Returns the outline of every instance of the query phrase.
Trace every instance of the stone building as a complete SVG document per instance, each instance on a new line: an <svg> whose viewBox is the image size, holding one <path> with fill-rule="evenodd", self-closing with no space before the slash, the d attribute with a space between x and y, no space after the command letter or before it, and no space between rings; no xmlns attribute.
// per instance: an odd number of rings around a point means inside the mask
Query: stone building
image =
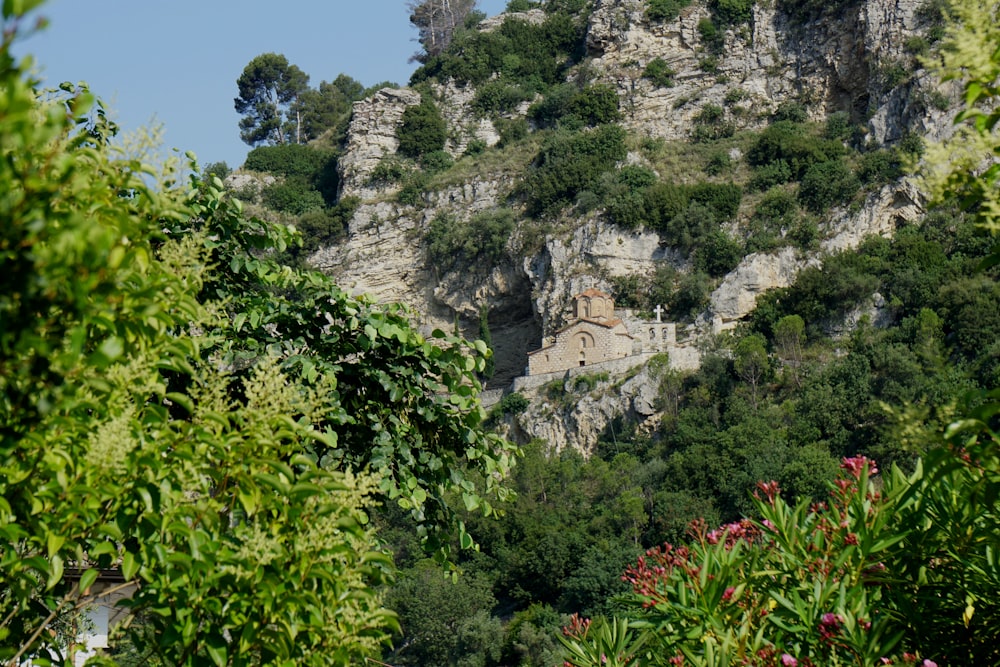
<svg viewBox="0 0 1000 667"><path fill-rule="evenodd" d="M633 353L634 341L622 320L616 317L613 297L596 289L589 289L574 297L574 320L556 332L548 344L528 355L527 375L555 372L629 356Z"/></svg>

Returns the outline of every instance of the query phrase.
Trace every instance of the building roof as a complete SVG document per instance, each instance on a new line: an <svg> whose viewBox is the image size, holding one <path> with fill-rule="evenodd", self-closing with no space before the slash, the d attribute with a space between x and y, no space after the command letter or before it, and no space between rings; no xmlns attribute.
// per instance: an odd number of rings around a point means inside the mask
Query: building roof
<svg viewBox="0 0 1000 667"><path fill-rule="evenodd" d="M574 296L573 298L576 299L583 297L600 297L609 299L613 298L608 294L603 292L595 288L589 288L583 292Z"/></svg>

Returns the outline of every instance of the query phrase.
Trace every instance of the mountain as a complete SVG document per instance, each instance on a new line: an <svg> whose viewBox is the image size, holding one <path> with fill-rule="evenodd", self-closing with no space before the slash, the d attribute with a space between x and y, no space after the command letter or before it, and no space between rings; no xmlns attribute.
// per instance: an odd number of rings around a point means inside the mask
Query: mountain
<svg viewBox="0 0 1000 667"><path fill-rule="evenodd" d="M663 369L651 370L647 361L666 351L668 369L691 372L723 333L747 321L761 296L792 285L804 270L818 268L829 254L855 249L871 236L891 237L901 228L918 224L926 213L921 193L903 177L903 165L917 158L921 138L939 139L950 131L959 92L932 79L918 61L939 35L940 8L917 0L814 2L664 2L660 0L599 0L586 2L510 3L515 10L481 22L416 72L409 88L386 88L356 103L337 166L339 202L352 202L342 237L309 255L307 262L333 275L343 287L407 305L425 330L459 328L469 337L479 337L482 312L491 335L496 369L488 388L502 391L526 371L529 356L575 320L573 297L594 288L617 299L617 313L635 339L634 354L619 363L518 380L514 388L532 399L530 408L505 420L509 434L522 440L541 436L556 450L569 447L590 453L615 418L654 427L662 412L655 399ZM877 324L894 322L884 296L872 290L842 322L822 322L825 331L845 335L864 314ZM666 307L665 321L677 324L675 346L642 344L659 307ZM573 393L579 375L591 377L587 394L562 406L544 398L547 385Z"/></svg>

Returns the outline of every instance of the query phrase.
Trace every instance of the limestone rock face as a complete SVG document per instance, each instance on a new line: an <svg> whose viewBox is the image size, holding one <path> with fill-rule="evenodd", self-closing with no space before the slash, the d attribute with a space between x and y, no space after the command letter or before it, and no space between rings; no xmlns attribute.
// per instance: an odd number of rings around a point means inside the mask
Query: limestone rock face
<svg viewBox="0 0 1000 667"><path fill-rule="evenodd" d="M874 110L879 122L874 128L877 141L896 140L923 110L911 103L901 110L901 100L910 100L905 92L883 91L883 72L904 58L905 39L914 34L919 0L866 0L855 9L802 26L792 26L774 3L755 3L750 25L726 32L724 47L709 67L697 26L710 13L704 3L695 3L682 10L678 20L662 23L651 22L644 16L647 3L642 0L598 0L587 34L587 47L594 58L592 66L604 81L617 87L622 102L626 127L652 136L676 140L690 135L697 114L708 104L725 107L729 120L739 127L757 127L767 122L766 114L786 102L806 102L810 112L816 119L835 109L852 108L861 117ZM659 87L641 76L646 65L661 57L675 73L673 87Z"/></svg>
<svg viewBox="0 0 1000 667"><path fill-rule="evenodd" d="M599 213L527 223L508 242L508 257L497 262L479 261L459 269L430 263L425 236L432 220L444 213L463 225L479 212L520 204L509 196L523 177L518 168L497 164L495 174L480 170L458 182L438 179L420 206L401 205L393 196L400 186L372 184L371 175L382 159L397 153L397 134L405 108L420 103L420 93L405 89L384 89L355 105L344 154L339 160L341 195L362 199L342 242L313 254L309 262L334 276L344 288L409 305L423 330L459 328L467 337L477 337L480 308L487 306L497 366L493 389L505 389L527 364L526 355L570 320L572 296L591 288L609 291L613 277L650 273L664 261L683 273L691 269L685 256L663 245L657 233L615 227ZM951 113L926 103L932 91L956 98L954 88L937 86L927 73L916 69L904 45L918 29L917 9L925 0L861 0L850 9L803 25L792 25L774 2L755 2L751 22L724 34L725 45L712 63L697 26L710 13L704 0L694 0L673 22L651 23L645 16L648 0L597 0L586 34L586 79L611 84L619 93L624 126L636 135L688 141L700 113L710 104L724 108L724 120L737 128L762 128L780 105L793 102L803 105L814 121L843 108L866 120L869 140L892 143L914 130L938 139L952 131ZM767 290L790 285L804 268L818 264L822 254L855 248L870 234L888 235L923 215L922 198L912 185L900 181L868 194L862 206L834 211L822 221L823 242L817 251L808 253L792 248L746 256L712 293L708 310L667 350L671 369L694 369L700 362L699 342L711 332L735 326ZM599 440L613 437L608 424L621 415L653 426L661 419L658 376L645 365L651 354L611 368L608 378L579 382L579 375L597 375L601 369L574 369L563 376L518 378L518 389L533 399L528 411L506 421L512 438L545 438L554 450L569 447L592 453ZM430 91L448 125L447 151L459 160L474 139L493 147L500 139L493 122L473 113L474 87L434 83ZM671 87L658 86L642 76L647 63L660 58L674 71ZM853 315L880 323L891 313L876 294ZM512 17L536 23L546 20L544 11L536 9ZM495 30L509 14L483 21L480 30ZM893 71L908 73L904 82L893 81ZM528 103L524 103L510 116L524 117ZM637 151L626 162L644 164ZM737 163L743 156L735 147L730 158Z"/></svg>
<svg viewBox="0 0 1000 667"><path fill-rule="evenodd" d="M420 93L404 88L399 89L383 88L371 97L354 103L352 116L347 137L347 144L343 155L338 161L341 196L356 196L366 200L381 195L384 191L369 184L371 174L383 157L394 155L398 147L397 130L402 123L402 117L406 108L420 103Z"/></svg>
<svg viewBox="0 0 1000 667"><path fill-rule="evenodd" d="M615 441L613 422L617 417L654 421L663 415L657 403L661 376L647 364L623 381L609 374L607 378L592 373L574 374L521 392L532 401L526 411L507 420L506 425L509 435L524 441L534 438L544 439L555 452L571 447L589 456L594 452L600 440Z"/></svg>
<svg viewBox="0 0 1000 667"><path fill-rule="evenodd" d="M591 218L580 222L569 235L549 238L539 255L524 260L524 270L536 287L533 302L546 335L563 325L570 314L569 306L573 296L593 287L606 291L611 290L607 277L650 272L658 261L673 259L672 253L660 246L659 236L652 232L623 230L599 218Z"/></svg>
<svg viewBox="0 0 1000 667"><path fill-rule="evenodd" d="M784 248L777 252L765 254L757 253L745 257L735 269L723 279L722 284L711 294L711 311L721 322L722 328L729 328L752 311L759 296L768 290L791 285L800 271L808 266L819 265L819 257L801 257L802 253L792 248ZM821 244L821 252L830 253L856 248L869 236L891 236L900 226L918 221L924 211L921 195L909 181L887 185L868 196L863 206L853 213L843 209L835 211L829 222L825 240Z"/></svg>
<svg viewBox="0 0 1000 667"><path fill-rule="evenodd" d="M744 258L737 267L724 278L721 285L711 294L711 310L715 317L720 318L723 329L733 325L753 309L758 297L768 290L790 285L800 270L811 264L818 264L819 259L805 260L799 258L795 249L785 247L774 253L754 253Z"/></svg>

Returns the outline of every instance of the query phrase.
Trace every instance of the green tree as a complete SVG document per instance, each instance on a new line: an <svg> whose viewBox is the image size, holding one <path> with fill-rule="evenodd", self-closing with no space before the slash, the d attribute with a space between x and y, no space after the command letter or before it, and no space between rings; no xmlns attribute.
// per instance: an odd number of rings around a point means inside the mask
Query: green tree
<svg viewBox="0 0 1000 667"><path fill-rule="evenodd" d="M301 109L294 104L307 89L309 77L296 66L290 64L285 56L274 53L264 53L253 58L244 69L237 81L239 95L233 101L237 112L243 115L239 123L241 140L253 147L262 143L280 144L292 142L299 143L303 142Z"/></svg>
<svg viewBox="0 0 1000 667"><path fill-rule="evenodd" d="M352 109L352 103L363 98L366 91L362 84L348 75L341 74L332 82L322 81L316 89L308 89L301 91L289 108L289 116L301 124L301 141L312 141L331 129L334 133L333 143L338 144L345 133Z"/></svg>
<svg viewBox="0 0 1000 667"><path fill-rule="evenodd" d="M491 513L513 451L481 428L485 416L475 396L485 349L436 333L434 344L415 332L403 310L348 297L323 276L278 265L272 257L298 239L288 230L243 218L238 202L223 199L221 181L194 176L188 188L171 162L157 172L112 143L103 107L84 89L44 98L8 52L22 14L5 4L0 70L0 217L0 364L0 660L16 663L25 657L63 659L65 642L54 629L103 595L90 590L100 569L117 567L126 581L140 586L126 607L145 622L134 626L135 642L170 665L355 664L378 650L396 624L373 587L385 579L391 563L378 549L366 517L373 494L402 507L442 558L452 537L465 547L473 542L446 501L458 497L468 509Z"/></svg>
<svg viewBox="0 0 1000 667"><path fill-rule="evenodd" d="M416 158L429 153L442 150L445 145L447 137L447 125L437 106L428 94L424 94L419 104L407 107L403 114L402 123L398 131L399 146L398 150L403 155Z"/></svg>
<svg viewBox="0 0 1000 667"><path fill-rule="evenodd" d="M734 368L736 372L751 389L751 399L755 411L758 406L758 396L761 383L767 378L770 371L770 362L766 350L766 341L761 334L752 334L741 339L734 348Z"/></svg>
<svg viewBox="0 0 1000 667"><path fill-rule="evenodd" d="M476 0L421 0L409 2L407 6L410 11L410 22L418 31L418 40L424 52L416 54L412 59L424 63L431 57L439 55L449 46L456 30L460 29L476 5Z"/></svg>

